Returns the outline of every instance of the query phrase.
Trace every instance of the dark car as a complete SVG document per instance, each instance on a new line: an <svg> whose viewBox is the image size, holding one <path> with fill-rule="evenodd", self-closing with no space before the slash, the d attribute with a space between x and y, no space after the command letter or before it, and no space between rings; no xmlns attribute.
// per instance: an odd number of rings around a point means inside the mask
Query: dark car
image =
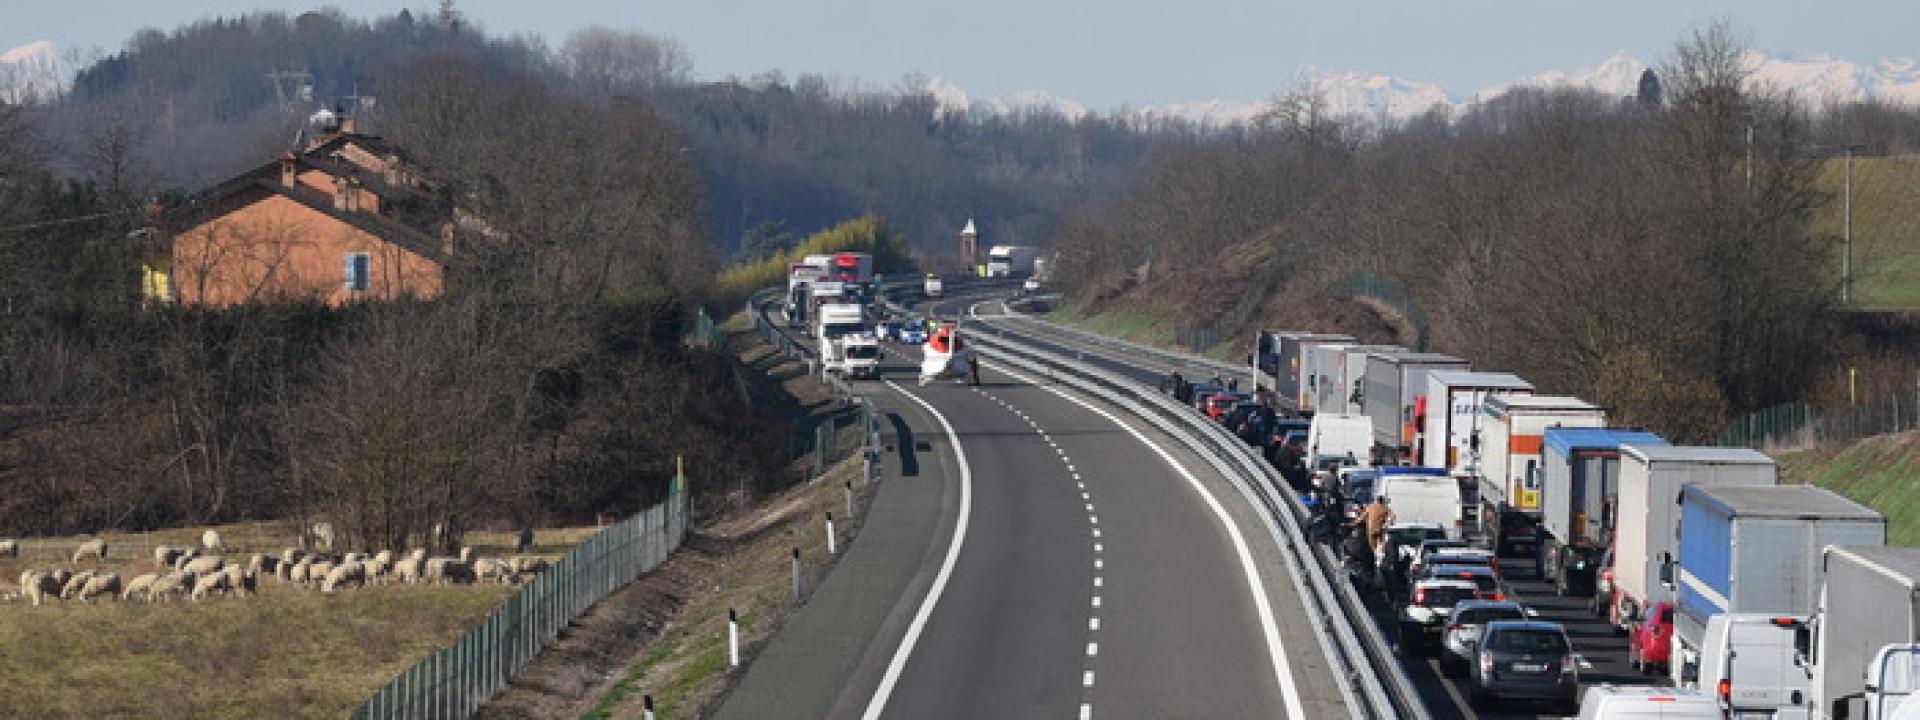
<svg viewBox="0 0 1920 720"><path fill-rule="evenodd" d="M1227 391L1224 387L1210 382L1193 382L1189 387L1187 402L1198 410L1205 411L1207 398Z"/></svg>
<svg viewBox="0 0 1920 720"><path fill-rule="evenodd" d="M1480 709L1500 700L1550 701L1562 715L1577 712L1579 687L1578 657L1563 627L1559 623L1505 620L1489 622L1483 631L1470 668L1469 703Z"/></svg>
<svg viewBox="0 0 1920 720"><path fill-rule="evenodd" d="M1443 636L1440 663L1443 674L1464 674L1469 663L1473 661L1481 635L1487 623L1503 620L1528 620L1525 609L1515 601L1463 600L1456 605Z"/></svg>
<svg viewBox="0 0 1920 720"><path fill-rule="evenodd" d="M1412 576L1415 580L1432 579L1454 579L1472 583L1476 588L1476 598L1486 600L1506 600L1506 594L1497 574L1490 568L1484 565L1428 565Z"/></svg>

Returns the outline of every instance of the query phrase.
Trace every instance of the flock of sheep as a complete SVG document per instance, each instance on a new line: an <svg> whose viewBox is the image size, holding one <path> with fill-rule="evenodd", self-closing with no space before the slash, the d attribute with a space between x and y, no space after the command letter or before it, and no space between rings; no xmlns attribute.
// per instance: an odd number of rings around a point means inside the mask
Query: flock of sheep
<svg viewBox="0 0 1920 720"><path fill-rule="evenodd" d="M471 547L463 547L457 557L429 557L423 548L397 558L393 552L321 554L290 546L277 555L253 554L244 562L227 560L226 548L218 531L206 530L197 549L159 545L152 550L156 571L138 575L124 582L118 572L27 569L19 575L20 593L7 599L27 599L34 607L53 599L89 602L95 599L162 601L181 598L197 601L216 596L257 594L260 575L269 575L288 585L327 593L374 584L404 583L469 584L478 582L519 583L525 575L545 570L549 563L540 557L475 558ZM108 554L105 540L83 541L72 555L71 564L77 568L84 561L103 562ZM17 540L0 540L0 556L18 557L20 548Z"/></svg>

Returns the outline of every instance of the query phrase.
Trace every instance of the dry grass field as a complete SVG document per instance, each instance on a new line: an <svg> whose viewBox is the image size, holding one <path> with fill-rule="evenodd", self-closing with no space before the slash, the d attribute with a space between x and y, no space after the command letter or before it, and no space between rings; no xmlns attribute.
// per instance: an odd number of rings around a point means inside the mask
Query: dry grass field
<svg viewBox="0 0 1920 720"><path fill-rule="evenodd" d="M343 716L400 671L481 620L515 589L498 585L444 586L372 586L328 595L262 577L257 597L218 597L200 602L58 602L36 608L19 599L0 605L0 718L59 717L294 718ZM108 560L70 565L70 554L84 537L24 540L20 558L0 558L0 588L14 592L20 571L29 568L97 569L121 573L123 580L153 570L152 549L157 544L185 546L195 543L204 527L142 534L106 534ZM254 552L276 554L293 542L292 527L275 524L219 526L231 558L242 560ZM532 553L554 559L596 530L590 527L539 531ZM480 556L501 556L512 552L511 534L476 532L466 538Z"/></svg>

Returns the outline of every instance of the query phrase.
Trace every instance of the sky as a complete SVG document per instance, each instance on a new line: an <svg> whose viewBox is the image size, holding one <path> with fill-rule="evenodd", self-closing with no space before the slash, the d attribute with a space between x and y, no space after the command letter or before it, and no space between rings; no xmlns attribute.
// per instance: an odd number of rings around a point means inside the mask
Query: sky
<svg viewBox="0 0 1920 720"><path fill-rule="evenodd" d="M1920 55L1914 32L1920 25L1920 3L1913 0L1616 0L1609 2L1554 0L1321 0L1309 3L1245 0L575 0L457 0L457 7L494 35L539 35L557 47L570 31L595 23L675 38L689 49L697 78L745 77L776 69L789 77L812 72L849 84L892 89L911 71L948 80L976 96L1005 96L1032 89L1077 100L1099 110L1214 99L1255 101L1296 88L1309 68L1389 74L1439 84L1457 97L1549 70L1575 70L1622 49L1645 61L1657 61L1687 30L1718 18L1730 18L1758 49L1774 52L1823 52L1855 62ZM115 51L143 26L166 30L203 18L267 9L297 12L332 4L361 19L438 7L438 0L291 2L268 0L1 0L0 50L46 39L64 47Z"/></svg>

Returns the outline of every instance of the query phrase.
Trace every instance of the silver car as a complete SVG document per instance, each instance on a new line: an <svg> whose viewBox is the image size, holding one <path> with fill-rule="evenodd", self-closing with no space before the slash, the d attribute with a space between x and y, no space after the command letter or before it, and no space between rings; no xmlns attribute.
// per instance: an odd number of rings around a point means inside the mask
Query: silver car
<svg viewBox="0 0 1920 720"><path fill-rule="evenodd" d="M1474 657L1480 637L1487 622L1499 620L1525 620L1529 617L1520 603L1509 601L1464 600L1456 605L1442 637L1442 651L1439 658L1442 672L1448 675L1464 675Z"/></svg>

